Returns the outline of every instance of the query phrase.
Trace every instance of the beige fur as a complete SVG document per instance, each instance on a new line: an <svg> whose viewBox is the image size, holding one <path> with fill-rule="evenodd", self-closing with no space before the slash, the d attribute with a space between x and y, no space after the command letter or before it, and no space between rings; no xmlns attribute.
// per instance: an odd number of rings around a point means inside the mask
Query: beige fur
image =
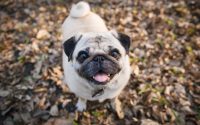
<svg viewBox="0 0 200 125"><path fill-rule="evenodd" d="M86 104L87 100L98 100L101 102L107 99L114 99L117 103L112 106L116 108L117 113L119 112L120 117L122 117L121 109L119 109L120 105L119 100L115 100L120 93L128 82L131 73L130 69L129 58L120 42L116 39L117 33L113 31L108 31L104 22L98 15L90 11L88 4L84 2L80 2L71 8L76 13L71 12L64 22L62 28L63 42L70 38L70 37L75 36L78 40L81 34L82 36L77 44L72 56L75 59L79 51L85 48L90 47L90 52L95 54L96 53L102 53L107 54L108 46L113 46L119 49L120 53L122 53L122 57L119 61L120 66L122 67L120 72L116 75L114 77L109 83L104 86L104 92L101 96L92 97L93 92L100 86L90 85L88 81L81 77L77 74L76 70L80 68L81 66L76 60L68 61L68 58L63 51L63 59L64 77L65 75L64 81L68 86L72 92L76 94L79 98L77 105L76 105L79 111L82 111L86 109ZM102 36L102 38L106 38L102 42L97 45L93 40L97 36ZM77 5L79 9L82 8L82 11L79 13L78 14ZM84 10L83 15L80 14Z"/></svg>

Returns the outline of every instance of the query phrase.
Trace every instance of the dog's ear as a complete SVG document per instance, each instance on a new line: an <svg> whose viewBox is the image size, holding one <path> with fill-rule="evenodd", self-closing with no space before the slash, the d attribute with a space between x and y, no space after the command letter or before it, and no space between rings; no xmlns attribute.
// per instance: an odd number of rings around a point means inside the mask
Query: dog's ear
<svg viewBox="0 0 200 125"><path fill-rule="evenodd" d="M129 54L129 52L131 41L130 37L127 35L122 33L118 33L118 38L121 44L125 49L127 54Z"/></svg>
<svg viewBox="0 0 200 125"><path fill-rule="evenodd" d="M72 56L77 43L79 43L77 42L81 39L82 35L80 35L80 36L77 41L75 36L74 36L70 38L63 43L63 48L65 53L68 57L68 61L72 60Z"/></svg>
<svg viewBox="0 0 200 125"><path fill-rule="evenodd" d="M128 35L121 33L117 33L116 31L112 30L111 33L112 33L114 37L116 37L124 48L127 54L129 54L129 52L131 41L130 37Z"/></svg>
<svg viewBox="0 0 200 125"><path fill-rule="evenodd" d="M72 59L72 55L76 45L76 41L74 36L70 38L63 43L63 48L65 53L68 57L68 61L70 61Z"/></svg>

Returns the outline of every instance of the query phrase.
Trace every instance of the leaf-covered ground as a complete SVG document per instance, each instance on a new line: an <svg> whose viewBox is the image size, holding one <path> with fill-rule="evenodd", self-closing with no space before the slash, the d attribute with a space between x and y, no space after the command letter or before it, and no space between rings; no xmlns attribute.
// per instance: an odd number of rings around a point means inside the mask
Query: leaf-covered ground
<svg viewBox="0 0 200 125"><path fill-rule="evenodd" d="M61 42L61 32L60 28L62 23L68 14L71 5L78 1L64 0L1 0L0 3L0 125L67 125L65 124L82 125L98 124L107 125L156 125L161 124L170 125L174 124L181 125L200 125L200 0L101 0L94 1L88 0L92 7L92 10L97 13L103 18L110 29L116 29L121 32L125 32L131 36L132 42L130 57L133 72L131 77L130 82L120 96L125 114L125 119L119 120L116 115L109 107L109 101L101 104L96 102L88 102L89 108L84 113L72 112L77 99L62 82L63 74L61 64L62 47Z"/></svg>

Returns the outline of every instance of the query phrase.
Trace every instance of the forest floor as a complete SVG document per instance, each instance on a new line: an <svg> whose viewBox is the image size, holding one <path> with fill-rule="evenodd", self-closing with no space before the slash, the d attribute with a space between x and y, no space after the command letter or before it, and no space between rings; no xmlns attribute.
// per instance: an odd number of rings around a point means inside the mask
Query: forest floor
<svg viewBox="0 0 200 125"><path fill-rule="evenodd" d="M92 10L100 15L105 21L108 27L127 34L131 37L132 41L130 56L131 65L133 72L129 83L120 96L125 114L125 118L120 120L116 115L109 107L109 102L99 103L95 103L89 102L89 106L88 110L82 113L78 112L73 112L77 99L62 82L63 72L61 65L62 46L61 25L68 14L72 4L78 1L66 0L1 0L0 3L0 125L64 125L68 124L77 125L89 125L93 124L110 125L156 125L160 124L169 125L200 125L200 17L200 0L150 0L98 0L95 2L92 0L86 0L91 4Z"/></svg>

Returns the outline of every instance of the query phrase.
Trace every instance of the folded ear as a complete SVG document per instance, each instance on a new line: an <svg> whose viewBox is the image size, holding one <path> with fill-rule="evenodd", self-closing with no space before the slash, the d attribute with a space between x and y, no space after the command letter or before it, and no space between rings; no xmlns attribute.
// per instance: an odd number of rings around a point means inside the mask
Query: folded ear
<svg viewBox="0 0 200 125"><path fill-rule="evenodd" d="M111 30L111 34L112 33L114 37L116 37L124 48L127 54L129 54L129 50L131 42L131 40L129 36L125 34L121 33L117 33L115 30Z"/></svg>
<svg viewBox="0 0 200 125"><path fill-rule="evenodd" d="M125 49L127 54L129 54L129 52L131 41L130 37L127 35L122 33L118 33L118 38L121 44Z"/></svg>
<svg viewBox="0 0 200 125"><path fill-rule="evenodd" d="M72 59L72 55L75 48L77 42L76 41L74 36L70 38L63 43L63 48L65 53L68 57L68 61L70 61Z"/></svg>

